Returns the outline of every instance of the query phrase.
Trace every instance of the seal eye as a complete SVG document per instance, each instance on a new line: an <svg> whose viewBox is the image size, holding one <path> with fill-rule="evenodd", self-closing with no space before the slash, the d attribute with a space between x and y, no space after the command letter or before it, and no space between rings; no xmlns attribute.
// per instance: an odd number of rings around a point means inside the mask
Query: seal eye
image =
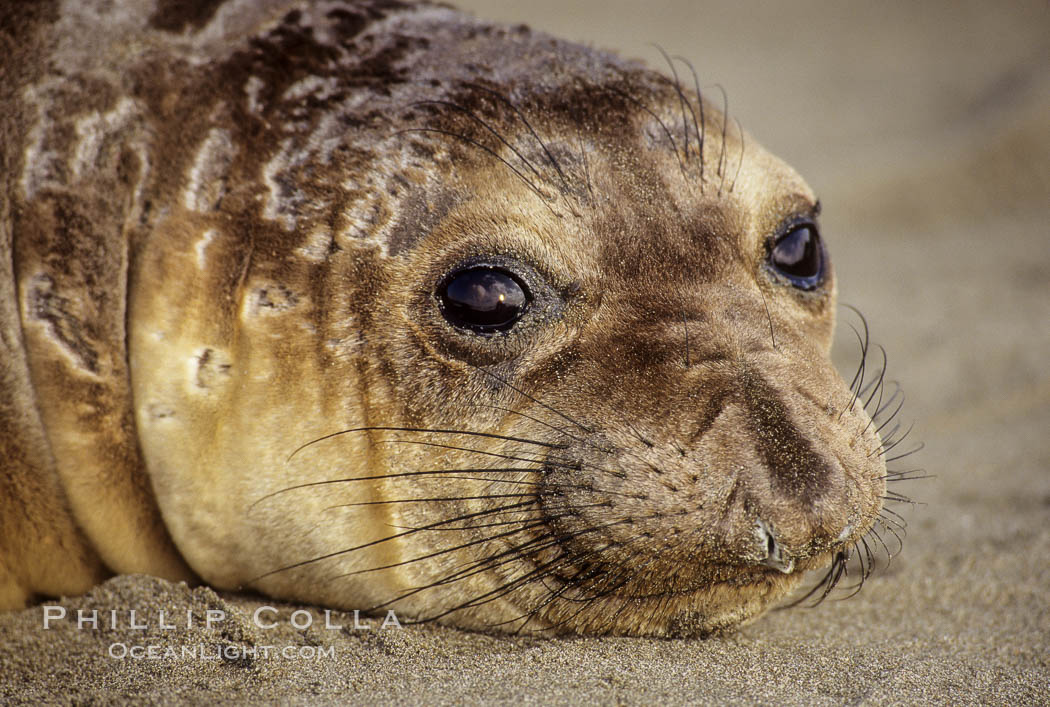
<svg viewBox="0 0 1050 707"><path fill-rule="evenodd" d="M443 316L453 326L482 334L489 334L510 329L523 315L531 299L526 287L517 277L508 271L490 266L474 266L453 273L444 280L437 290L437 294Z"/></svg>
<svg viewBox="0 0 1050 707"><path fill-rule="evenodd" d="M815 224L805 223L796 226L775 241L770 249L769 262L775 271L789 280L796 288L810 291L820 285L824 278L825 268L825 258L824 249Z"/></svg>

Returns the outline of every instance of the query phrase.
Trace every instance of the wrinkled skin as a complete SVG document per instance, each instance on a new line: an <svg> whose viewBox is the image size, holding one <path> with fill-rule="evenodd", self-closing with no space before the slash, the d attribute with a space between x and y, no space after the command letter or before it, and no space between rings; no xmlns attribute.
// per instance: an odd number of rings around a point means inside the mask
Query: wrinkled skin
<svg viewBox="0 0 1050 707"><path fill-rule="evenodd" d="M886 477L876 427L829 362L836 293L830 265L818 287L801 290L770 267L771 245L796 223L815 223L819 205L802 179L696 94L637 64L525 30L485 24L447 9L390 2L320 3L295 11L275 2L117 7L101 18L89 3L14 9L21 32L5 91L3 239L3 421L0 606L18 606L35 596L81 592L112 572L143 572L341 608L394 609L399 615L477 629L652 635L708 634L753 618L864 537L879 516ZM488 336L454 326L443 315L436 290L449 273L473 261L494 265L519 277L532 299L509 330Z"/></svg>

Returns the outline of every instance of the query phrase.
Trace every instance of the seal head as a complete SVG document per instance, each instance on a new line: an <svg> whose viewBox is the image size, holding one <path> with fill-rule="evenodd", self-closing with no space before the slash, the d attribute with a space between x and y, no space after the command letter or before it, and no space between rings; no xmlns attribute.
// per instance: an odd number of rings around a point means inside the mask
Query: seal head
<svg viewBox="0 0 1050 707"><path fill-rule="evenodd" d="M113 41L93 59L107 93L89 108L58 117L90 84L46 100L39 82L23 94L40 107L38 150L23 159L15 248L41 252L41 226L60 200L97 210L103 168L118 165L126 175L106 201L115 230L91 236L127 260L115 282L69 276L46 254L16 261L28 357L48 435L88 442L101 432L64 412L72 403L44 378L94 379L134 434L128 474L146 476L176 562L220 588L253 587L273 596L486 629L641 635L702 635L748 621L797 586L805 571L841 561L879 519L886 475L878 430L829 361L835 306L835 277L818 225L819 204L805 182L693 89L634 63L526 30L486 24L439 6L379 2L331 2L281 12L228 3L196 28L142 24L137 45ZM43 314L60 309L69 323L105 314L87 307L94 293L126 291L126 349L117 335L98 346L127 370L76 354L91 349ZM78 521L105 557L105 522L89 523L82 492L66 483Z"/></svg>

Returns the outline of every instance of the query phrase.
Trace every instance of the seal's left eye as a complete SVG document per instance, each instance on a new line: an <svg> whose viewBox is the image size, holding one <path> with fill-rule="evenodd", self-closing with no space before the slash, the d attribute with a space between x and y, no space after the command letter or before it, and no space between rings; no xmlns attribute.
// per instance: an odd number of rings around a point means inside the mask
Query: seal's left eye
<svg viewBox="0 0 1050 707"><path fill-rule="evenodd" d="M794 286L804 290L813 290L823 282L825 271L825 252L816 226L811 223L798 225L776 240L770 249L769 260L770 264L775 271L789 280Z"/></svg>
<svg viewBox="0 0 1050 707"><path fill-rule="evenodd" d="M523 315L532 297L522 281L506 270L490 266L473 266L450 274L441 284L436 292L443 316L453 326L482 334L489 334L510 329Z"/></svg>

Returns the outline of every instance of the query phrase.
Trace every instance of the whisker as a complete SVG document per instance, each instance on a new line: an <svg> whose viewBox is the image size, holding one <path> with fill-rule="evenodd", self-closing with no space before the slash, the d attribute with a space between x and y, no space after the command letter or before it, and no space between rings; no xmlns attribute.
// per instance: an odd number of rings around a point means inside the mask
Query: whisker
<svg viewBox="0 0 1050 707"><path fill-rule="evenodd" d="M479 84L468 82L465 85L475 90L486 92L509 107L514 112L543 150L551 164L559 176L565 192L572 192L567 178L560 165L551 152L522 112L516 105L501 93Z"/></svg>
<svg viewBox="0 0 1050 707"><path fill-rule="evenodd" d="M325 510L350 507L384 505L419 503L455 502L477 500L483 500L505 498L535 498L535 493L514 493L512 494L489 494L472 496L430 497L352 502L327 506Z"/></svg>
<svg viewBox="0 0 1050 707"><path fill-rule="evenodd" d="M766 298L764 292L760 291L765 311L766 314L770 332L772 347L775 352L777 350L777 346L775 338L774 327Z"/></svg>
<svg viewBox="0 0 1050 707"><path fill-rule="evenodd" d="M341 574L331 579L340 579L363 574L395 568L441 556L477 545L517 534L530 529L543 526L545 522L541 520L520 527L516 529L502 532L495 535L479 538L447 548L398 562Z"/></svg>
<svg viewBox="0 0 1050 707"><path fill-rule="evenodd" d="M467 136L456 133L452 131L430 127L403 128L393 134L398 135L416 132L421 133L432 133L441 134L458 139L482 150L502 163L516 175L533 193L537 195L546 208L557 218L562 217L549 203L546 196L530 179L499 154L487 146Z"/></svg>
<svg viewBox="0 0 1050 707"><path fill-rule="evenodd" d="M394 598L370 608L366 611L372 611L383 608L391 604L431 588L448 584L465 579L476 574L493 569L492 562L511 555L507 562L522 558L522 549L538 543L546 543L541 547L533 547L531 551L535 553L564 539L558 538L541 537L531 539L519 547L507 549L494 555L471 562L464 567L440 579L422 586L412 588ZM467 601L436 616L417 620L411 623L420 623L436 620L461 609L480 604L474 604L479 600L519 581L515 580L480 596ZM561 556L539 567L547 566L565 559ZM506 564L502 561L495 566Z"/></svg>
<svg viewBox="0 0 1050 707"><path fill-rule="evenodd" d="M704 166L703 149L706 130L703 98L698 79L697 73L692 63L688 60L680 56L676 58L685 63L689 68L693 78L694 84L700 116L700 127L695 126L696 118L695 112L693 115L694 121L694 127L697 129L700 172L701 195L703 195L704 187Z"/></svg>
<svg viewBox="0 0 1050 707"><path fill-rule="evenodd" d="M409 623L423 623L437 620L457 611L482 605L499 599L518 588L536 580L538 574L551 565L564 559L560 557L551 561L543 563L526 573L494 589L484 593L436 615L422 619L415 620ZM623 519L608 524L587 529L583 531L577 531L578 535L592 532L623 523Z"/></svg>
<svg viewBox="0 0 1050 707"><path fill-rule="evenodd" d="M877 345L882 355L883 361L877 378L874 382L874 387L863 406L866 409L870 404L877 392L881 391L885 377L888 360L887 352L883 346Z"/></svg>
<svg viewBox="0 0 1050 707"><path fill-rule="evenodd" d="M416 102L410 105L416 106L427 105L439 105L451 108L464 114L479 124L498 139L503 144L515 154L538 178L543 179L543 176L531 162L516 148L497 131L472 111L451 101L439 100L425 100Z"/></svg>
<svg viewBox="0 0 1050 707"><path fill-rule="evenodd" d="M522 461L575 470L586 468L592 469L619 478L626 478L626 472L607 469L576 460L567 461L557 457L547 456L542 459L532 459L471 448L414 440L391 439L393 440L378 440L375 444L406 444L431 447L471 453L514 461Z"/></svg>
<svg viewBox="0 0 1050 707"><path fill-rule="evenodd" d="M248 506L249 512L260 503L284 493L301 489L361 481L368 481L408 477L416 477L433 475L456 474L483 471L487 473L521 473L542 471L540 469L532 468L465 468L445 470L439 469L365 476L361 477L348 477L296 484L264 495ZM451 479L478 480L473 477L447 476Z"/></svg>
<svg viewBox="0 0 1050 707"><path fill-rule="evenodd" d="M397 533L372 541L341 550L328 553L309 559L287 565L249 579L245 584L252 584L273 575L326 560L380 544L402 537L420 532L435 527L458 521L505 511L509 509L530 505L532 500L494 509L488 509L465 514L452 519L440 521L427 525Z"/></svg>
<svg viewBox="0 0 1050 707"><path fill-rule="evenodd" d="M383 426L369 426L343 430L325 435L300 446L293 451L285 461L289 461L302 450L313 445L339 436L352 433L376 431L409 432L421 433L458 435L479 437L520 443L554 449L566 449L567 445L561 445L523 438L509 436L492 433L462 430Z"/></svg>
<svg viewBox="0 0 1050 707"><path fill-rule="evenodd" d="M721 177L718 194L720 197L724 183L725 175L724 170L727 159L726 150L726 143L728 120L728 96L724 87L720 83L714 86L721 91L723 98L722 133L721 138L721 146L717 170L717 174Z"/></svg>
<svg viewBox="0 0 1050 707"><path fill-rule="evenodd" d="M889 482L902 481L910 481L937 478L936 474L925 474L923 469L909 469L911 470L896 471L890 472L878 478L884 479Z"/></svg>
<svg viewBox="0 0 1050 707"><path fill-rule="evenodd" d="M885 461L887 464L895 462L913 455L921 451L925 448L925 443L920 441L917 446L910 450L892 457L887 457ZM897 443L901 442L905 439L902 437ZM896 446L896 443L890 447ZM888 449L884 451L890 451Z"/></svg>
<svg viewBox="0 0 1050 707"><path fill-rule="evenodd" d="M895 381L891 381L894 387L894 391L891 395L885 402L878 406L872 416L873 419L878 419L893 403L898 397L905 398L904 393L899 383ZM895 414L888 419L892 419Z"/></svg>
<svg viewBox="0 0 1050 707"><path fill-rule="evenodd" d="M668 139L678 162L683 178L687 178L687 173L676 143L671 132L655 112L639 101L625 92L613 86L601 86L601 89L614 93L629 101L637 107L645 112L658 123Z"/></svg>
<svg viewBox="0 0 1050 707"><path fill-rule="evenodd" d="M673 80L672 84L679 98L680 109L682 118L684 143L683 149L687 162L689 154L689 131L686 113L686 106L687 102L684 94L682 90L678 74L673 62L665 50L657 44L651 44L660 52L671 71L673 76Z"/></svg>
<svg viewBox="0 0 1050 707"><path fill-rule="evenodd" d="M477 370L490 377L519 395L549 411L569 422L588 434L592 434L596 431L584 425L554 408L540 401L499 376L479 366L472 366Z"/></svg>
<svg viewBox="0 0 1050 707"><path fill-rule="evenodd" d="M589 167L589 162L586 148L582 139L582 130L577 126L577 135L580 152L581 161L584 169L585 183L588 193L592 201L596 199L592 184Z"/></svg>
<svg viewBox="0 0 1050 707"><path fill-rule="evenodd" d="M728 191L729 193L733 193L743 164L746 145L746 137L739 120L740 119L734 118L737 125L741 143L740 148L740 157L735 175Z"/></svg>

